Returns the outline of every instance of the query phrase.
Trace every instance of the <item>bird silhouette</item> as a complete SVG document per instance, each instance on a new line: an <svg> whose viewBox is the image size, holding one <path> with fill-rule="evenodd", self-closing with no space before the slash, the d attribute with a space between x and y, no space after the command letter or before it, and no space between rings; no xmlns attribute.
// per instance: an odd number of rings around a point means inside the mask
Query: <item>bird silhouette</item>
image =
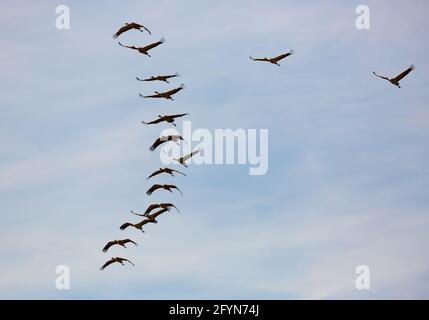
<svg viewBox="0 0 429 320"><path fill-rule="evenodd" d="M178 212L180 212L179 210L174 204L170 203L156 203L158 204L153 204L149 205L145 212L142 214L137 213L131 210L131 213L135 215L141 216L148 217L150 216L150 212L158 208L165 209L170 212L171 208L175 208Z"/></svg>
<svg viewBox="0 0 429 320"><path fill-rule="evenodd" d="M165 92L161 92L155 91L155 94L151 95L147 95L145 96L140 93L139 94L140 97L145 98L162 98L170 100L174 100L171 96L175 94L185 88L184 84L181 84L179 87Z"/></svg>
<svg viewBox="0 0 429 320"><path fill-rule="evenodd" d="M171 190L175 189L182 195L183 195L182 191L176 186L175 185L167 184L162 185L160 184L154 184L153 186L148 189L146 193L147 195L151 195L153 192L159 189L163 189L168 191L172 193L173 191Z"/></svg>
<svg viewBox="0 0 429 320"><path fill-rule="evenodd" d="M406 76L413 70L415 69L415 67L414 65L410 65L410 67L401 73L397 76L393 78L389 78L384 76L379 75L375 72L373 70L373 74L378 77L388 81L399 88L401 88L399 81L403 79Z"/></svg>
<svg viewBox="0 0 429 320"><path fill-rule="evenodd" d="M254 58L251 56L249 56L250 59L254 61L260 61L269 62L278 66L280 66L281 65L277 62L295 53L293 49L288 52L272 58L265 58L267 57L261 58Z"/></svg>
<svg viewBox="0 0 429 320"><path fill-rule="evenodd" d="M138 223L132 224L134 223L127 222L123 224L120 226L120 230L124 230L129 227L133 227L143 232L144 234L143 226L147 224L148 223L156 223L158 222L149 219L145 219Z"/></svg>
<svg viewBox="0 0 429 320"><path fill-rule="evenodd" d="M173 126L177 126L176 125L173 121L177 118L179 118L190 114L188 113L182 113L182 114L164 115L165 116L158 115L158 119L153 120L149 122L145 122L143 120L142 123L148 125L153 124L157 124L163 122L165 122L173 124Z"/></svg>
<svg viewBox="0 0 429 320"><path fill-rule="evenodd" d="M109 248L113 246L114 245L119 245L125 248L127 247L125 245L128 243L132 243L137 246L137 243L130 239L124 239L122 240L113 240L108 242L105 246L102 251L105 252L107 252Z"/></svg>
<svg viewBox="0 0 429 320"><path fill-rule="evenodd" d="M149 179L157 175L164 173L170 174L173 177L175 177L174 173L178 173L184 176L186 176L186 174L181 172L180 171L165 167L164 168L160 168L160 169L154 172L145 179Z"/></svg>
<svg viewBox="0 0 429 320"><path fill-rule="evenodd" d="M121 257L113 257L105 263L101 268L100 266L100 270L103 270L108 266L114 263L121 263L119 264L124 265L124 262L127 262L134 266L136 265L129 260Z"/></svg>
<svg viewBox="0 0 429 320"><path fill-rule="evenodd" d="M142 79L138 77L135 78L139 81L162 81L167 83L171 83L168 80L168 79L176 77L180 76L179 75L177 72L176 74L170 75L165 75L151 76L150 78Z"/></svg>
<svg viewBox="0 0 429 320"><path fill-rule="evenodd" d="M155 222L153 223L157 223L159 222L155 219L160 215L168 211L170 211L170 208L166 207L168 208L163 208L159 210L152 214L139 214L131 210L131 213L135 215L142 216L146 217L148 220Z"/></svg>
<svg viewBox="0 0 429 320"><path fill-rule="evenodd" d="M124 45L120 42L118 42L119 45L123 47L135 50L137 50L139 53L144 54L150 57L151 57L148 51L158 46L163 43L166 40L162 39L160 41L152 43L146 46L142 47L130 46Z"/></svg>
<svg viewBox="0 0 429 320"><path fill-rule="evenodd" d="M171 141L176 142L176 143L181 140L184 141L183 137L179 135L170 135L166 136L162 136L156 139L155 141L149 149L150 151L154 151L158 146L166 142Z"/></svg>
<svg viewBox="0 0 429 320"><path fill-rule="evenodd" d="M118 30L113 36L114 38L118 38L121 34L133 29L140 30L138 31L144 32L145 29L150 35L152 33L144 26L140 24L132 22L133 23L125 23L125 25ZM142 30L143 28L144 30Z"/></svg>

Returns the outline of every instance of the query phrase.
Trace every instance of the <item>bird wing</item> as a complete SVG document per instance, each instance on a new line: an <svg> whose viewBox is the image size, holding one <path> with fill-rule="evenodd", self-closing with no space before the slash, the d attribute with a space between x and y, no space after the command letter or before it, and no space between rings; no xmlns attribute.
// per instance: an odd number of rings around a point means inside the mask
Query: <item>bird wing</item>
<svg viewBox="0 0 429 320"><path fill-rule="evenodd" d="M161 209L147 217L152 220L153 220L157 218L157 217L163 213L168 212L166 211L170 211L167 209Z"/></svg>
<svg viewBox="0 0 429 320"><path fill-rule="evenodd" d="M178 92L183 89L184 89L184 84L181 84L180 87L167 91L163 93L165 96L169 96L174 94Z"/></svg>
<svg viewBox="0 0 429 320"><path fill-rule="evenodd" d="M158 204L152 204L150 205L149 205L144 214L146 215L150 213L153 210L160 207L160 205Z"/></svg>
<svg viewBox="0 0 429 320"><path fill-rule="evenodd" d="M109 260L101 267L100 266L100 270L103 270L108 266L117 261L115 259L111 259Z"/></svg>
<svg viewBox="0 0 429 320"><path fill-rule="evenodd" d="M414 65L411 65L408 69L404 71L400 74L394 78L390 80L397 83L406 76L413 70L415 69Z"/></svg>
<svg viewBox="0 0 429 320"><path fill-rule="evenodd" d="M142 51L147 51L154 48L158 46L164 42L164 39L161 39L160 41L152 43L140 49L144 50Z"/></svg>
<svg viewBox="0 0 429 320"><path fill-rule="evenodd" d="M141 81L150 81L150 79L142 79L138 77L136 77L136 80Z"/></svg>
<svg viewBox="0 0 429 320"><path fill-rule="evenodd" d="M154 191L160 188L161 188L163 187L159 184L154 184L153 186L148 189L146 193L147 195L151 195Z"/></svg>
<svg viewBox="0 0 429 320"><path fill-rule="evenodd" d="M125 32L133 28L132 24L127 24L129 25L125 25L118 30L113 36L114 38L118 38L119 36L120 35Z"/></svg>
<svg viewBox="0 0 429 320"><path fill-rule="evenodd" d="M156 124L161 122L164 121L162 118L158 118L158 119L153 120L149 122L146 122L142 121L143 124L148 124L146 125L152 124Z"/></svg>
<svg viewBox="0 0 429 320"><path fill-rule="evenodd" d="M192 152L186 155L182 158L184 162L190 159L190 158L201 151L197 150L196 151L192 151Z"/></svg>
<svg viewBox="0 0 429 320"><path fill-rule="evenodd" d="M171 115L171 117L175 118L182 117L190 114L188 113L181 113L183 114L179 114Z"/></svg>
<svg viewBox="0 0 429 320"><path fill-rule="evenodd" d="M134 266L135 266L135 264L129 260L124 258L121 258L122 261L125 261L129 263Z"/></svg>
<svg viewBox="0 0 429 320"><path fill-rule="evenodd" d="M172 203L163 203L163 205L167 206L171 208L171 207L175 208L179 213L181 211Z"/></svg>
<svg viewBox="0 0 429 320"><path fill-rule="evenodd" d="M390 79L384 76L382 76L373 71L373 74L377 77L384 79L388 81L390 81Z"/></svg>
<svg viewBox="0 0 429 320"><path fill-rule="evenodd" d="M103 252L107 252L109 248L115 244L115 241L109 241L102 250Z"/></svg>
<svg viewBox="0 0 429 320"><path fill-rule="evenodd" d="M165 171L161 169L160 169L154 172L150 175L149 175L147 179L149 179L157 175L162 173L163 172Z"/></svg>
<svg viewBox="0 0 429 320"><path fill-rule="evenodd" d="M132 225L134 224L127 222L125 223L120 226L120 230L124 230L130 226L134 226Z"/></svg>
<svg viewBox="0 0 429 320"><path fill-rule="evenodd" d="M292 50L287 53L282 54L278 56L271 58L270 60L274 62L277 62L293 54L295 52Z"/></svg>
<svg viewBox="0 0 429 320"><path fill-rule="evenodd" d="M155 141L149 149L150 151L154 151L158 146L165 142L166 141L161 138L159 138L155 140Z"/></svg>
<svg viewBox="0 0 429 320"><path fill-rule="evenodd" d="M184 194L182 192L177 186L173 185L165 185L165 187L173 189L175 189L182 195Z"/></svg>
<svg viewBox="0 0 429 320"><path fill-rule="evenodd" d="M130 243L132 243L137 246L138 244L132 240L130 239L123 239L125 240L121 240L123 244Z"/></svg>

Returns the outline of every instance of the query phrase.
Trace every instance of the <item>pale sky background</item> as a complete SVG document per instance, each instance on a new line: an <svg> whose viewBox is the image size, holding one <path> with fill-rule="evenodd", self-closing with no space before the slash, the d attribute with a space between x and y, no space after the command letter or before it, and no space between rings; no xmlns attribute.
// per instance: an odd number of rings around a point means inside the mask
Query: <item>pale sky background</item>
<svg viewBox="0 0 429 320"><path fill-rule="evenodd" d="M364 2L371 9L371 30L359 31L355 27L357 1L42 1L6 1L1 1L0 102L0 298L109 299L176 299L241 298L246 299L429 298L429 151L428 60L429 53L428 4L426 0L407 1L373 0ZM190 112L193 128L269 128L269 170L265 176L249 176L247 165L190 166L187 177L161 178L156 182L174 182L184 191L184 195L160 193L149 198L144 193L150 185L144 178L159 166L159 155L146 150L165 125L144 128L139 121L153 119L158 113ZM159 224L147 226L144 236L135 230L119 231L121 222L138 220L129 215L129 209L144 210L151 201L173 201L182 211L161 216ZM150 28L152 36L132 30L120 38L124 43L142 45L165 37L166 43L152 51L152 59L118 46L112 35L126 21L141 22ZM182 82L187 86L173 101L144 101L137 94L172 87ZM292 48L297 52L279 67L250 61L248 56L273 56ZM402 81L401 90L372 75L372 71L394 76L413 63L417 69ZM180 72L181 76L170 85L136 82L135 76ZM60 4L70 5L71 29L63 32L55 29L55 7ZM371 269L371 291L355 290L355 268L362 263ZM55 288L55 267L64 264L71 269L71 290L61 292ZM115 248L107 254L100 252L106 241L130 236L139 243L139 247ZM110 256L127 256L137 267L116 265L102 272L98 269Z"/></svg>

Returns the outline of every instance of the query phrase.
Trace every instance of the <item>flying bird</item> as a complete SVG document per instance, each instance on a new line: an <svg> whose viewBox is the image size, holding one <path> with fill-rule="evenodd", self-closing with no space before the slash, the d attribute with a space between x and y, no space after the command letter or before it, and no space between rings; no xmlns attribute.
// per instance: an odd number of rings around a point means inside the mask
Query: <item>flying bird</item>
<svg viewBox="0 0 429 320"><path fill-rule="evenodd" d="M176 77L180 76L179 75L177 72L176 74L170 75L165 75L151 76L150 78L142 79L138 77L135 78L139 81L163 81L167 83L171 83L168 80L168 79Z"/></svg>
<svg viewBox="0 0 429 320"><path fill-rule="evenodd" d="M188 113L184 113L182 114L164 115L165 116L158 115L158 119L152 120L154 121L146 122L142 121L142 123L148 125L153 124L157 124L163 122L165 122L173 124L173 126L177 126L176 125L173 121L177 118L179 118L190 114Z"/></svg>
<svg viewBox="0 0 429 320"><path fill-rule="evenodd" d="M251 56L249 56L250 59L254 61L260 61L269 62L278 66L280 66L281 65L277 62L295 53L293 49L288 52L272 58L265 58L267 57L261 58L254 58Z"/></svg>
<svg viewBox="0 0 429 320"><path fill-rule="evenodd" d="M150 151L154 151L158 146L166 142L171 141L178 143L179 139L180 140L184 141L183 137L179 135L170 135L166 136L162 136L157 139L156 140L149 149Z"/></svg>
<svg viewBox="0 0 429 320"><path fill-rule="evenodd" d="M105 252L107 252L109 248L113 246L114 245L119 245L125 248L127 247L125 245L128 243L132 243L137 246L137 243L130 239L124 239L122 240L113 240L108 242L105 246L102 251Z"/></svg>
<svg viewBox="0 0 429 320"><path fill-rule="evenodd" d="M171 96L175 94L185 88L184 84L182 83L179 87L165 92L161 92L155 91L155 94L145 96L140 93L139 94L140 97L145 98L164 98L170 100L174 100Z"/></svg>
<svg viewBox="0 0 429 320"><path fill-rule="evenodd" d="M399 88L401 88L399 81L403 79L406 76L413 70L415 69L415 67L414 65L410 65L410 67L397 76L393 78L390 78L379 75L375 72L373 70L373 74L378 77L384 79L388 81Z"/></svg>
<svg viewBox="0 0 429 320"><path fill-rule="evenodd" d="M150 57L151 57L148 52L150 50L158 46L163 43L164 43L165 39L164 41L163 37L160 41L152 43L148 45L143 47L129 46L124 45L120 42L118 42L119 45L123 47L135 50L137 50L139 53L144 54Z"/></svg>
<svg viewBox="0 0 429 320"><path fill-rule="evenodd" d="M124 262L127 262L134 266L136 265L129 260L121 257L113 257L105 263L101 268L100 266L100 270L103 270L108 266L114 263L121 263L119 264L124 265Z"/></svg>
<svg viewBox="0 0 429 320"><path fill-rule="evenodd" d="M156 224L159 222L155 219L160 215L170 210L168 209L170 208L164 208L152 214L141 214L135 213L135 212L131 210L131 213L136 214L134 215L144 216L149 220Z"/></svg>
<svg viewBox="0 0 429 320"><path fill-rule="evenodd" d="M121 225L120 228L122 230L124 230L129 227L133 227L143 232L144 234L144 230L142 228L145 224L150 223L157 223L154 221L149 220L151 219L146 219L140 222L135 224L127 222Z"/></svg>
<svg viewBox="0 0 429 320"><path fill-rule="evenodd" d="M158 208L165 209L169 212L171 208L175 208L178 212L180 212L176 206L174 204L170 203L156 203L158 204L153 204L149 205L145 212L142 214L137 213L131 210L131 213L135 215L141 216L148 217L150 216L150 212Z"/></svg>
<svg viewBox="0 0 429 320"><path fill-rule="evenodd" d="M145 179L149 179L157 175L164 173L170 174L171 176L175 177L174 173L178 173L184 175L182 176L186 176L186 174L177 170L171 169L172 168L163 167L165 168L160 168L160 169L154 172Z"/></svg>
<svg viewBox="0 0 429 320"><path fill-rule="evenodd" d="M118 30L113 36L115 38L120 37L118 36L132 29L133 29L140 30L138 31L144 32L145 29L150 35L152 33L144 26L140 24L136 23L132 22L134 23L125 23L125 25ZM144 30L142 30L143 28Z"/></svg>
<svg viewBox="0 0 429 320"><path fill-rule="evenodd" d="M155 191L159 189L164 189L172 193L173 191L171 190L175 189L180 192L181 195L183 195L182 191L176 186L175 185L167 184L162 185L160 184L155 184L147 190L146 194L149 195L150 195Z"/></svg>
<svg viewBox="0 0 429 320"><path fill-rule="evenodd" d="M201 150L196 150L180 158L174 158L173 160L177 161L178 162L183 165L183 166L188 167L185 162L191 158L193 156L201 152Z"/></svg>

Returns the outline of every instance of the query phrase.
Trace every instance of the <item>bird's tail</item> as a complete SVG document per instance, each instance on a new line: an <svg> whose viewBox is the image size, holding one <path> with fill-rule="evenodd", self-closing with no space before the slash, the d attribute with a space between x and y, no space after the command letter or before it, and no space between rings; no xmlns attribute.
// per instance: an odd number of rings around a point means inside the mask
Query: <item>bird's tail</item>
<svg viewBox="0 0 429 320"><path fill-rule="evenodd" d="M291 49L289 52L290 56L291 55L295 53L294 49Z"/></svg>
<svg viewBox="0 0 429 320"><path fill-rule="evenodd" d="M162 37L159 42L162 43L166 42L165 41L165 38Z"/></svg>
<svg viewBox="0 0 429 320"><path fill-rule="evenodd" d="M145 80L138 77L136 77L136 80L141 81L145 81Z"/></svg>
<svg viewBox="0 0 429 320"><path fill-rule="evenodd" d="M255 61L255 57L254 59L252 56L249 56L250 59L254 61Z"/></svg>
<svg viewBox="0 0 429 320"><path fill-rule="evenodd" d="M411 64L410 67L411 70L414 70L415 69L415 65Z"/></svg>
<svg viewBox="0 0 429 320"><path fill-rule="evenodd" d="M139 96L143 98L146 98L146 96L145 96L140 93L139 92Z"/></svg>

